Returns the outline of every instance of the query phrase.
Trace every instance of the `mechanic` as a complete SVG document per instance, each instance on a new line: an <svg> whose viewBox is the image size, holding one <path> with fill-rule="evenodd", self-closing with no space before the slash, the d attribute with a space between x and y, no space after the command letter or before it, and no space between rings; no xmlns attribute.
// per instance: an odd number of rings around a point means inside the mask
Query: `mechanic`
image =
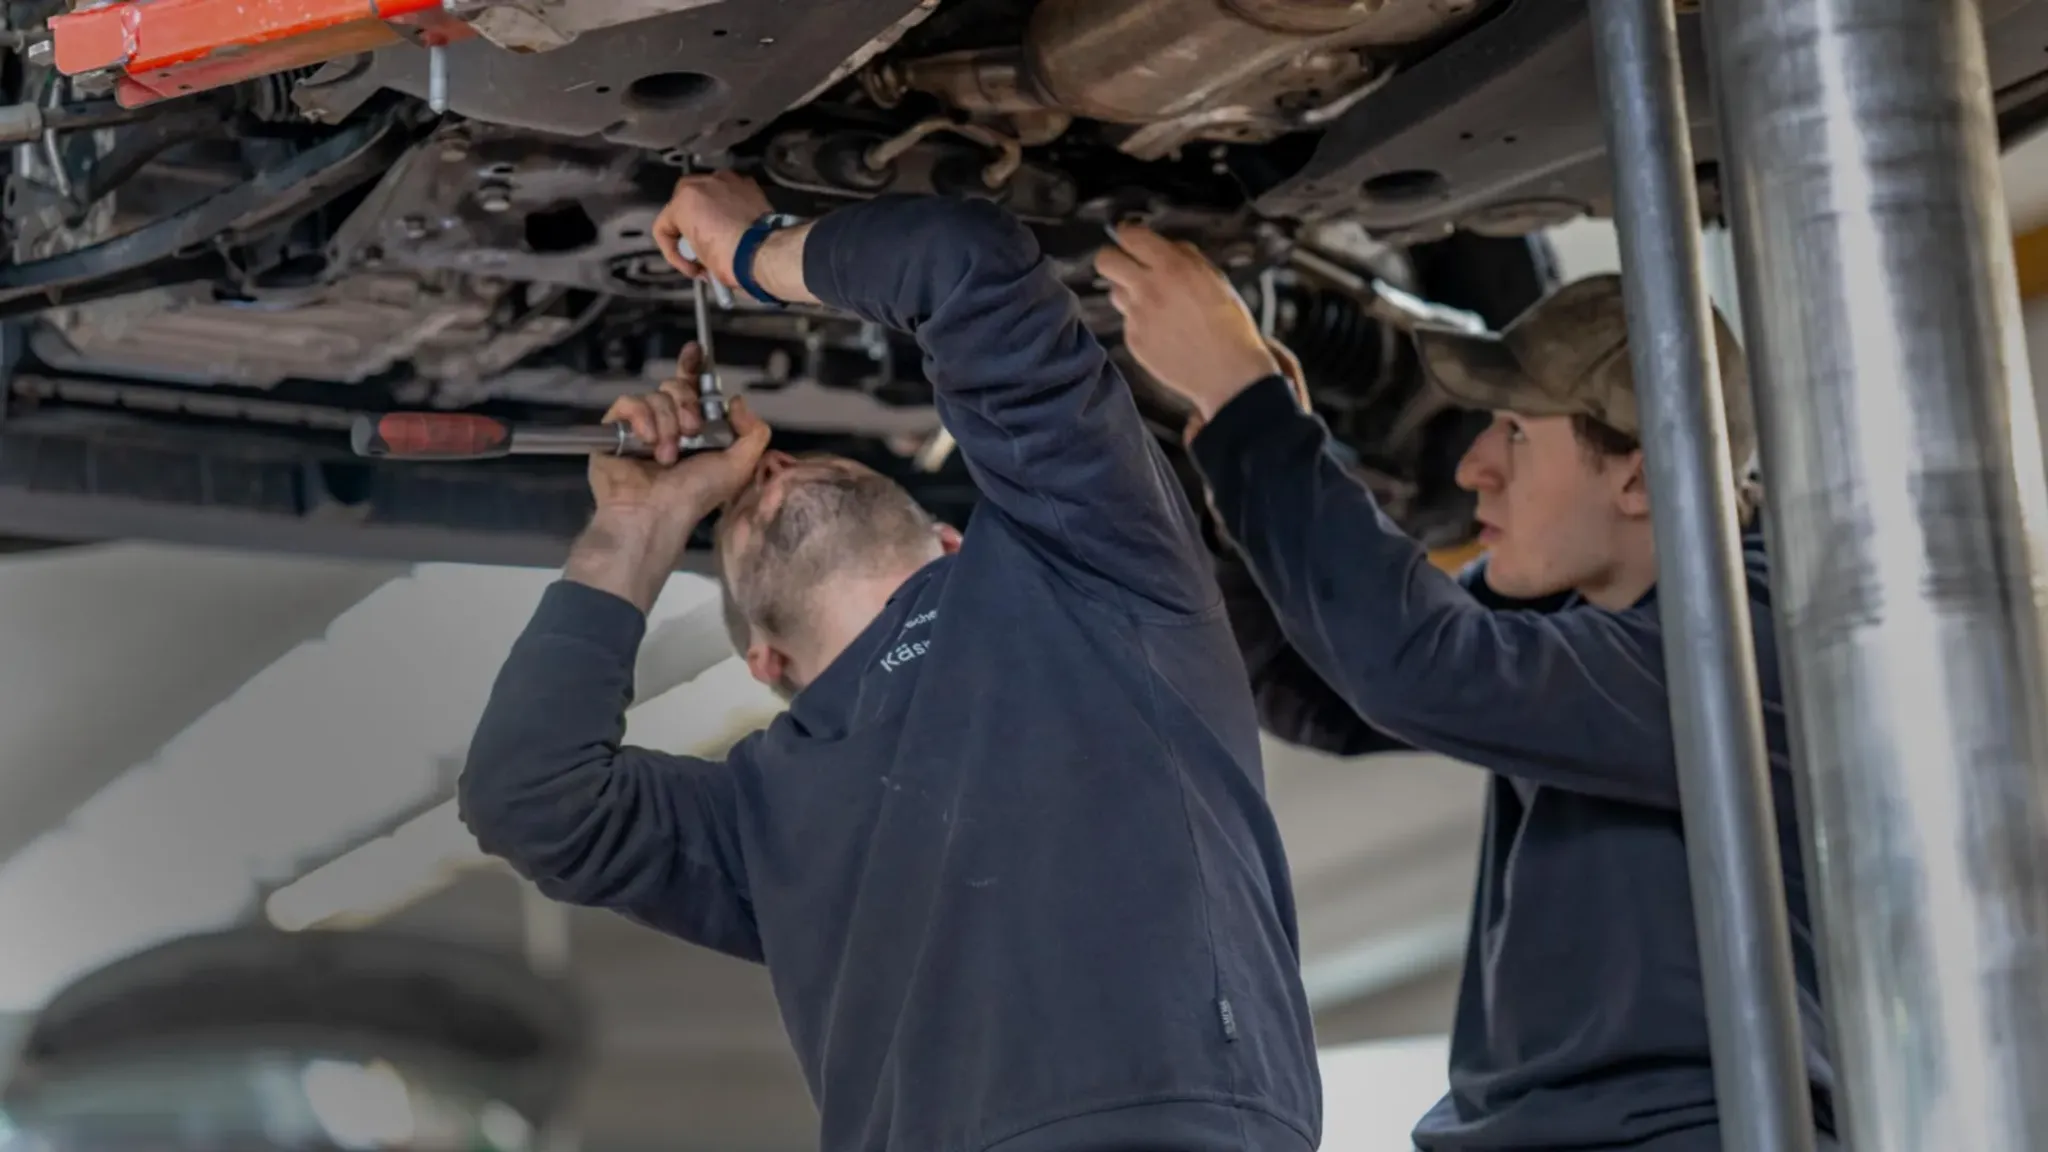
<svg viewBox="0 0 2048 1152"><path fill-rule="evenodd" d="M1427 329L1416 338L1429 378L1459 404L1495 414L1458 466L1458 483L1475 493L1487 556L1456 578L1435 568L1329 451L1327 434L1226 279L1193 249L1129 227L1098 259L1136 362L1194 405L1190 447L1231 555L1219 567L1264 723L1277 737L1346 756L1406 747L1440 753L1492 772L1468 948L1450 1041L1449 1093L1417 1123L1412 1139L1420 1149L1630 1148L1704 1152L1721 1148L1655 592L1656 562L1619 279L1582 279L1539 301L1496 338ZM1743 540L1811 1088L1823 1148L1833 1148L1832 1083L1801 860L1756 487L1743 486ZM1717 312L1718 354L1736 476L1755 447L1746 368L1732 333Z"/></svg>
<svg viewBox="0 0 2048 1152"><path fill-rule="evenodd" d="M935 525L900 487L850 460L768 451L768 429L736 403L737 444L723 454L591 461L595 514L501 670L462 773L460 811L479 842L560 901L612 909L674 936L767 966L789 1035L822 1115L821 1148L838 1150L1313 1149L1320 1140L1321 1094L1287 865L1263 789L1256 715L1195 517L1128 391L1027 229L988 202L890 195L795 225L775 215L753 182L725 173L682 179L656 230L672 263L772 302L821 303L916 336L941 416L985 497L964 535ZM714 538L724 584L747 626L746 662L757 679L790 694L789 709L716 762L622 744L645 617L698 522L723 507ZM678 380L611 410L649 441L668 442L699 427L691 386Z"/></svg>

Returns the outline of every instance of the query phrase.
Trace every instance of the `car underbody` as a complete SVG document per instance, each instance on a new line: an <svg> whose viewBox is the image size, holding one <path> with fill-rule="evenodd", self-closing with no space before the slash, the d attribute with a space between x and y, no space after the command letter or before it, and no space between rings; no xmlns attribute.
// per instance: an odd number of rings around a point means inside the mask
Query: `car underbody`
<svg viewBox="0 0 2048 1152"><path fill-rule="evenodd" d="M55 541L139 537L421 559L553 563L588 511L580 466L533 457L432 467L355 458L346 431L356 414L415 408L487 412L535 422L591 422L615 398L663 379L692 330L688 285L656 253L650 226L679 173L727 166L759 178L779 209L805 214L892 191L992 197L1029 222L1114 353L1118 322L1090 267L1106 223L1135 217L1196 243L1233 274L1263 325L1303 359L1316 408L1396 520L1433 547L1470 539L1470 504L1451 474L1477 423L1424 386L1403 330L1419 320L1499 327L1557 280L1541 230L1609 209L1608 174L1583 0L509 0L264 0L6 4L7 262L0 270L7 391L0 401L0 534ZM840 450L899 478L941 517L963 523L976 491L940 428L914 342L823 310L758 308L743 300L714 317L721 375L795 447ZM1985 2L1993 90L2006 140L2030 131L2048 107L2048 3ZM1696 14L1680 22L1705 207L1714 215L1716 151ZM1181 419L1172 401L1132 370L1141 407L1170 441Z"/></svg>

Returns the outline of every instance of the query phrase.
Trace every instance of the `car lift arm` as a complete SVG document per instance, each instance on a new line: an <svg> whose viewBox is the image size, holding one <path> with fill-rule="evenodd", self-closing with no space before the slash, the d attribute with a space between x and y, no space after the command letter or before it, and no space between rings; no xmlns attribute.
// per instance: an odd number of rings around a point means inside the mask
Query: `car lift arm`
<svg viewBox="0 0 2048 1152"><path fill-rule="evenodd" d="M59 72L74 76L110 70L116 75L115 94L120 105L133 108L407 41L426 47L440 46L475 35L471 25L449 14L444 0L126 0L50 18L52 62Z"/></svg>

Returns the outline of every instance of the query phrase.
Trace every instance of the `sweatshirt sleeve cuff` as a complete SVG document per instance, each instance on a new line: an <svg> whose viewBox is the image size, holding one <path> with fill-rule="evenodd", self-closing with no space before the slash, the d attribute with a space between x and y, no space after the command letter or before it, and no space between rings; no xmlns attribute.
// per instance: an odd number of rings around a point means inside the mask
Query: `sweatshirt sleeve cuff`
<svg viewBox="0 0 2048 1152"><path fill-rule="evenodd" d="M852 213L843 207L816 218L810 223L803 254L804 287L827 306L850 311L840 280L838 264L834 257L842 246L837 234L845 228Z"/></svg>
<svg viewBox="0 0 2048 1152"><path fill-rule="evenodd" d="M629 661L635 658L647 630L646 616L633 603L613 594L566 578L557 580L545 590L529 631L534 633L582 639L607 650L619 653Z"/></svg>
<svg viewBox="0 0 2048 1152"><path fill-rule="evenodd" d="M1261 438L1303 415L1290 384L1282 375L1272 374L1255 381L1230 400L1197 434L1190 446L1194 459L1212 486L1233 474L1235 462Z"/></svg>

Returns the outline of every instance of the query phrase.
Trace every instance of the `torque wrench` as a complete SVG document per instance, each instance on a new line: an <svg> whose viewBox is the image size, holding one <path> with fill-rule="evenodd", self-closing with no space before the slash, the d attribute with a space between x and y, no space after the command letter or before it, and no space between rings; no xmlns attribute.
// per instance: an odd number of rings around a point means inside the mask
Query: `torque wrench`
<svg viewBox="0 0 2048 1152"><path fill-rule="evenodd" d="M480 414L440 412L395 412L376 416L357 416L351 430L352 448L358 456L399 460L448 462L492 459L516 455L600 455L652 458L652 449L623 422L559 426L519 423ZM725 448L732 444L732 430L726 425L719 437L716 429L678 439L684 453Z"/></svg>

